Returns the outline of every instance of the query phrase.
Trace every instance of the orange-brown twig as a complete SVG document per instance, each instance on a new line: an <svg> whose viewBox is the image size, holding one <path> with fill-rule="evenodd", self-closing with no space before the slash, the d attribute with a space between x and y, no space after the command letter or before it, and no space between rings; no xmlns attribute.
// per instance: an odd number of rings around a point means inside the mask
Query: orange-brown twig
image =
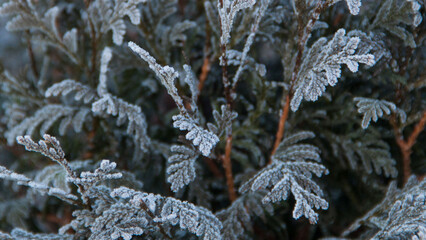
<svg viewBox="0 0 426 240"><path fill-rule="evenodd" d="M198 88L200 94L204 86L205 81L207 78L208 74L210 70L211 64L210 59L208 55L207 54L204 58L203 63L200 74Z"/></svg>
<svg viewBox="0 0 426 240"><path fill-rule="evenodd" d="M410 157L412 152L412 148L416 141L419 135L423 130L425 126L426 122L426 111L424 111L422 117L418 123L416 125L407 140L404 140L404 137L401 132L396 123L395 119L396 117L395 116L391 122L391 123L394 129L396 142L400 148L402 156L403 164L403 183L405 184L410 176L411 174L411 169L410 165L411 163L411 159Z"/></svg>
<svg viewBox="0 0 426 240"><path fill-rule="evenodd" d="M287 93L285 105L283 107L282 113L280 118L278 132L277 130L276 137L272 152L271 151L271 156L275 154L276 150L281 142L281 140L282 140L285 128L285 124L288 117L290 105L290 95L288 94ZM268 163L271 163L271 159L270 162Z"/></svg>
<svg viewBox="0 0 426 240"><path fill-rule="evenodd" d="M228 190L229 197L231 202L233 202L237 197L234 186L234 182L232 172L231 156L232 142L232 135L228 135L226 142L225 153L225 154L222 158L223 162L223 166L225 170L225 173Z"/></svg>

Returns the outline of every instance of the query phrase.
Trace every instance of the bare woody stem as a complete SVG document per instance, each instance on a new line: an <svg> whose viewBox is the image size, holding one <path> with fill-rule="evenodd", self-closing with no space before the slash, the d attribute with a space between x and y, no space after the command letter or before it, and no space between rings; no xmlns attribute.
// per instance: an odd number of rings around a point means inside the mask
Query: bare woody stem
<svg viewBox="0 0 426 240"><path fill-rule="evenodd" d="M283 137L284 132L285 128L285 123L288 117L290 105L290 95L287 94L286 99L285 105L283 107L282 113L279 124L278 130L276 134L276 137L272 152L271 151L271 156L275 154L276 150L278 147Z"/></svg>
<svg viewBox="0 0 426 240"><path fill-rule="evenodd" d="M234 201L237 197L234 186L234 181L232 173L231 151L232 149L232 132L230 132L226 140L225 154L222 158L223 166L225 170L225 175L228 189L228 193L230 201ZM230 111L233 107L232 88L228 76L228 63L226 55L227 47L225 43L221 43L222 59L222 80L224 87L224 94L227 102L227 106ZM223 0L219 0L220 7L223 7Z"/></svg>
<svg viewBox="0 0 426 240"><path fill-rule="evenodd" d="M201 70L201 72L199 78L199 82L198 86L199 94L200 95L202 90L204 86L205 80L206 80L211 67L211 62L209 54L210 48L211 50L210 37L211 33L210 32L209 23L207 19L206 21L206 35L204 51L204 57L203 64Z"/></svg>
<svg viewBox="0 0 426 240"><path fill-rule="evenodd" d="M286 100L280 117L278 130L277 130L275 142L273 148L271 152L271 156L275 153L284 135L285 125L288 118L289 110L290 106L290 102L293 95L293 89L296 82L301 65L302 61L303 53L305 49L306 43L311 33L316 22L319 18L322 11L330 5L330 1L326 0L321 0L323 1L319 1L305 27L303 27L303 19L298 15L298 33L299 39L297 44L298 48L295 64L292 75L291 79L290 88L286 96ZM271 157L269 162L271 164Z"/></svg>
<svg viewBox="0 0 426 240"><path fill-rule="evenodd" d="M228 135L226 140L225 155L223 158L223 164L225 171L226 181L228 190L228 194L231 202L235 201L237 197L234 186L234 181L232 171L231 155L232 145L232 135Z"/></svg>
<svg viewBox="0 0 426 240"><path fill-rule="evenodd" d="M400 149L402 155L403 165L403 183L406 183L411 174L411 158L412 148L416 141L419 135L423 130L425 126L426 122L426 111L424 111L422 116L420 120L416 125L407 140L404 140L404 136L402 134L400 129L396 123L396 115L391 119L391 123L393 127L395 134L395 138L396 142Z"/></svg>

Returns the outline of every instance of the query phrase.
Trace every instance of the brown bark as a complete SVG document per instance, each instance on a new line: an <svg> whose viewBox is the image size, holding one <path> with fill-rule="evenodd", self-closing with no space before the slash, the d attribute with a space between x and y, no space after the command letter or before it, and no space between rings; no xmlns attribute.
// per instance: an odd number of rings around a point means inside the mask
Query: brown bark
<svg viewBox="0 0 426 240"><path fill-rule="evenodd" d="M423 130L425 126L426 122L426 111L424 111L422 117L418 123L417 123L409 137L405 140L399 128L396 123L396 117L395 115L391 121L391 123L394 129L396 142L400 149L402 155L403 175L403 183L406 183L411 174L411 158L412 148L416 141L419 135Z"/></svg>
<svg viewBox="0 0 426 240"><path fill-rule="evenodd" d="M232 173L231 155L232 145L232 135L228 135L226 142L225 152L225 156L223 158L223 166L225 170L226 182L227 184L229 197L231 202L233 202L237 197L234 186L234 181Z"/></svg>

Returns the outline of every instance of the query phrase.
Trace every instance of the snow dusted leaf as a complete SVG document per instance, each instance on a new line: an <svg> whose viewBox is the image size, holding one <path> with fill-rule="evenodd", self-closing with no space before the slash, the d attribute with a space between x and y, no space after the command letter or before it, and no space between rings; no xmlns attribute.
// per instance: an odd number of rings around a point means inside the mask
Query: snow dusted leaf
<svg viewBox="0 0 426 240"><path fill-rule="evenodd" d="M110 48L106 46L102 52L101 57L100 71L99 76L99 83L97 89L99 96L102 96L108 93L107 86L107 78L106 74L108 70L108 65L112 58L112 52Z"/></svg>
<svg viewBox="0 0 426 240"><path fill-rule="evenodd" d="M239 72L237 69L237 72L233 79L233 83L235 86L244 70L254 70L260 76L265 76L266 72L266 65L257 63L254 59L246 55L249 53L242 53L238 51L234 50L228 50L227 52L227 56L228 64L230 65L239 66Z"/></svg>
<svg viewBox="0 0 426 240"><path fill-rule="evenodd" d="M321 38L312 45L304 59L299 72L296 84L294 96L291 101L291 109L296 112L300 105L300 104L303 99L310 101L316 101L324 92L327 85L334 86L341 76L341 64L346 64L351 72L357 72L358 70L359 63L363 63L372 66L375 62L373 54L356 54L356 50L359 44L360 40L358 37L351 37L345 36L346 33L344 29L339 29L334 36L327 44L326 38Z"/></svg>
<svg viewBox="0 0 426 240"><path fill-rule="evenodd" d="M93 185L94 183L109 179L118 179L122 177L122 173L109 173L112 172L116 167L116 163L112 162L108 160L102 160L100 164L100 167L96 169L93 173L88 171L82 172L79 177L68 176L67 182L68 181L72 182L78 185Z"/></svg>
<svg viewBox="0 0 426 240"><path fill-rule="evenodd" d="M301 140L312 137L315 135L310 132L302 132L290 136L282 141L276 152L272 157L272 163L260 171L248 181L242 185L239 191L243 193L251 191L253 192L270 189L262 201L264 203L275 202L287 199L290 191L297 202L293 211L293 217L297 219L302 216L306 216L312 224L317 223L318 215L313 209L328 209L328 202L322 197L323 193L319 186L311 179L313 175L320 177L324 174L328 174L328 171L322 164L305 161L308 159L319 161L319 149L309 144L295 144Z"/></svg>
<svg viewBox="0 0 426 240"><path fill-rule="evenodd" d="M116 240L117 239L131 240L134 235L141 235L144 233L144 229L148 227L148 221L146 218L144 213L138 209L128 204L116 203L106 210L102 212L102 215L98 217L90 228L93 234L91 234L89 240L106 239Z"/></svg>
<svg viewBox="0 0 426 240"><path fill-rule="evenodd" d="M383 117L383 113L389 116L392 112L400 116L401 122L405 122L406 116L405 112L397 108L395 104L384 100L373 99L367 98L357 97L353 100L358 103L356 105L358 108L358 112L364 115L361 125L364 130L369 126L371 120L377 123L378 118Z"/></svg>
<svg viewBox="0 0 426 240"><path fill-rule="evenodd" d="M170 148L173 154L168 158L169 167L168 165L167 172L168 176L167 181L172 184L170 189L175 192L176 192L180 189L194 180L196 175L195 162L199 155L198 153L191 149L185 146L174 145Z"/></svg>
<svg viewBox="0 0 426 240"><path fill-rule="evenodd" d="M75 92L74 99L77 101L83 100L84 103L89 103L96 98L96 94L93 89L74 80L68 79L66 79L61 82L53 84L52 86L47 89L45 93L45 97L59 96L60 95L64 96L72 92Z"/></svg>
<svg viewBox="0 0 426 240"><path fill-rule="evenodd" d="M211 132L206 130L199 126L197 122L193 119L180 114L173 116L173 126L181 130L185 130L190 131L186 135L186 139L191 140L195 146L198 146L201 153L205 156L209 156L212 149L216 144L219 140L218 136Z"/></svg>

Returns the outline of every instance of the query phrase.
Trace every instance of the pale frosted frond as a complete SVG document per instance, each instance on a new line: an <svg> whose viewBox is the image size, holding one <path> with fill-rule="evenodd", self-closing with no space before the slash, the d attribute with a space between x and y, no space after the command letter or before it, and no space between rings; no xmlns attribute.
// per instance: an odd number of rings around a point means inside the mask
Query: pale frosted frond
<svg viewBox="0 0 426 240"><path fill-rule="evenodd" d="M133 137L135 142L140 149L144 151L147 151L150 141L147 131L147 124L145 116L142 111L140 107L129 103L125 101L110 94L105 94L104 96L96 101L92 105L92 111L95 113L105 113L114 116L118 116L117 123L119 125L123 124L127 119L128 121L127 133Z"/></svg>
<svg viewBox="0 0 426 240"><path fill-rule="evenodd" d="M215 215L208 210L202 207L198 207L189 202L183 201L170 197L165 197L158 195L150 194L133 190L125 187L121 187L114 190L111 194L112 197L119 197L125 199L129 199L129 203L133 206L140 208L143 207L150 212L150 216L155 215L154 221L161 224L165 224L178 225L181 229L186 230L206 240L222 239L220 232L222 228L222 224L219 219L217 219Z"/></svg>
<svg viewBox="0 0 426 240"><path fill-rule="evenodd" d="M190 131L186 135L187 139L192 141L195 146L199 146L199 149L204 156L208 156L211 150L219 140L215 134L209 131L204 129L199 125L198 120L190 116L183 104L183 101L179 94L175 84L175 79L179 77L179 73L172 67L159 65L153 57L146 51L133 42L129 42L129 47L143 59L155 73L167 90L169 94L174 100L181 112L181 114L173 116L173 126L182 130L186 130ZM190 86L194 91L193 82ZM189 70L187 66L185 70ZM188 82L190 80L184 80Z"/></svg>
<svg viewBox="0 0 426 240"><path fill-rule="evenodd" d="M19 185L26 186L37 192L41 194L45 194L56 197L60 199L69 203L74 204L78 199L78 197L59 188L51 187L45 184L34 181L24 175L20 174L14 172L9 170L2 166L0 166L0 178L16 182Z"/></svg>
<svg viewBox="0 0 426 240"><path fill-rule="evenodd" d="M141 15L140 11L138 8L138 4L146 2L146 0L97 0L91 5L90 10L93 16L98 16L92 19L101 25L100 32L104 34L111 30L112 32L112 37L114 44L119 45L123 43L124 36L126 32L126 27L124 17L127 16L130 18L130 22L134 25L138 25L140 23Z"/></svg>
<svg viewBox="0 0 426 240"><path fill-rule="evenodd" d="M173 126L182 130L187 130L186 138L192 141L194 145L198 147L201 153L205 156L209 156L212 149L216 144L220 140L215 134L200 127L197 122L193 119L180 114L173 116Z"/></svg>
<svg viewBox="0 0 426 240"><path fill-rule="evenodd" d="M236 0L232 1L228 0L223 0L225 1L218 1L218 9L220 21L221 31L221 36L220 40L222 45L227 45L231 36L231 33L235 16L240 11L244 9L252 7L256 2L255 0Z"/></svg>
<svg viewBox="0 0 426 240"><path fill-rule="evenodd" d="M53 84L52 86L47 89L45 93L45 97L59 96L60 95L65 96L72 92L75 92L74 99L77 101L83 100L84 103L89 103L96 98L96 94L93 89L74 80L70 79L66 79L58 83Z"/></svg>
<svg viewBox="0 0 426 240"><path fill-rule="evenodd" d="M64 44L68 49L74 53L77 53L78 47L77 30L78 29L74 28L66 32L65 33L63 36L63 42Z"/></svg>
<svg viewBox="0 0 426 240"><path fill-rule="evenodd" d="M316 101L325 91L327 85L334 86L341 76L341 65L345 63L351 72L357 72L358 70L359 63L363 63L372 66L375 62L373 54L359 54L355 53L360 41L359 37L351 37L345 36L346 32L344 29L339 29L328 43L325 38L321 38L314 43L304 58L298 76L296 83L294 96L291 101L291 108L293 111L297 111L303 99L310 101Z"/></svg>
<svg viewBox="0 0 426 240"><path fill-rule="evenodd" d="M286 200L291 192L296 200L296 204L293 211L293 217L297 219L304 215L313 224L317 222L318 216L314 209L328 209L328 203L323 197L323 193L319 186L312 180L313 175L320 177L324 174L328 174L328 170L322 165L318 163L310 162L306 161L307 159L320 160L319 151L316 147L308 144L289 144L296 143L303 139L312 137L313 133L307 132L291 135L287 141L285 140L281 143L276 152L272 157L272 163L260 171L248 181L241 186L239 191L243 193L251 191L254 192L261 190L269 190L262 200L263 203L276 202Z"/></svg>
<svg viewBox="0 0 426 240"><path fill-rule="evenodd" d="M169 40L172 45L175 46L183 46L187 39L186 35L183 33L188 30L196 27L197 25L195 22L187 20L184 21L176 24L175 24L170 31L169 36L170 36Z"/></svg>
<svg viewBox="0 0 426 240"><path fill-rule="evenodd" d="M32 233L20 228L16 228L12 230L11 235L12 236L14 240L22 240L26 239L37 240L71 240L73 239L73 235L67 234L46 234Z"/></svg>
<svg viewBox="0 0 426 240"><path fill-rule="evenodd" d="M198 207L190 203L181 201L173 198L167 198L162 208L161 213L161 218L155 220L159 222L167 222L173 225L179 224L180 229L186 229L191 232L205 240L209 240L222 239L220 232L222 228L222 223L217 219L215 215L208 210L202 207Z"/></svg>
<svg viewBox="0 0 426 240"><path fill-rule="evenodd" d="M109 47L105 47L103 51L102 50L100 68L99 79L99 83L97 89L99 96L103 96L103 95L108 93L107 86L107 76L106 76L108 69L108 65L112 58L112 52L110 48Z"/></svg>
<svg viewBox="0 0 426 240"><path fill-rule="evenodd" d="M9 144L13 144L17 136L26 135L33 135L36 129L40 126L40 135L45 134L52 126L55 122L62 118L63 119L61 123L62 127L60 133L63 134L65 133L65 129L69 126L73 126L75 131L77 132L81 131L82 126L88 114L88 110L83 108L79 111L77 108L60 105L53 104L51 105L47 105L36 111L33 116L26 118L17 125L8 130L5 134Z"/></svg>
<svg viewBox="0 0 426 240"><path fill-rule="evenodd" d="M173 145L171 148L172 155L168 158L168 162L169 166L168 165L167 172L168 176L167 181L172 184L170 189L175 192L176 192L180 189L194 180L196 175L195 162L199 155L197 152L185 146Z"/></svg>
<svg viewBox="0 0 426 240"><path fill-rule="evenodd" d="M109 173L112 172L116 167L116 163L112 162L108 160L102 160L100 164L100 167L98 168L93 172L86 171L81 173L79 177L72 176L68 176L67 181L71 182L77 185L93 185L98 182L105 180L112 179L118 179L122 177L122 173Z"/></svg>
<svg viewBox="0 0 426 240"><path fill-rule="evenodd" d="M367 129L371 121L377 122L378 118L383 117L383 114L389 115L392 113L399 115L402 122L405 122L406 116L405 112L397 108L395 104L384 100L373 99L369 98L357 97L353 100L358 103L356 105L358 108L358 113L363 114L363 119L361 125L363 129Z"/></svg>
<svg viewBox="0 0 426 240"><path fill-rule="evenodd" d="M426 180L424 179L419 182L413 174L409 179L404 188L400 189L397 188L396 180L390 183L386 195L383 200L363 216L355 221L348 229L344 231L342 235L345 236L355 231L364 225L375 230L375 235L370 238L375 240L396 238L401 239L422 239L425 233L424 223L426 222Z"/></svg>
<svg viewBox="0 0 426 240"><path fill-rule="evenodd" d="M213 117L216 123L217 124L214 124L208 123L208 127L211 132L215 133L219 137L226 133L226 135L231 132L232 122L234 120L238 117L237 113L233 111L230 111L228 107L225 105L221 105L221 112L220 112L216 110L213 111Z"/></svg>
<svg viewBox="0 0 426 240"><path fill-rule="evenodd" d="M155 58L153 57L146 51L133 42L129 42L128 45L132 51L138 54L140 58L147 62L149 66L154 72L161 82L166 88L169 94L180 108L183 109L183 101L179 94L177 89L175 85L175 79L179 77L179 73L172 67L168 66L162 66L156 62Z"/></svg>
<svg viewBox="0 0 426 240"><path fill-rule="evenodd" d="M144 213L138 209L130 205L121 203L115 203L110 208L105 211L103 211L99 217L98 216L92 225L90 226L92 233L89 240L106 239L114 240L118 239L131 240L133 236L143 235L145 229L149 227L148 222L146 218Z"/></svg>
<svg viewBox="0 0 426 240"><path fill-rule="evenodd" d="M347 5L351 13L351 14L356 15L358 15L361 5L361 0L346 0Z"/></svg>

